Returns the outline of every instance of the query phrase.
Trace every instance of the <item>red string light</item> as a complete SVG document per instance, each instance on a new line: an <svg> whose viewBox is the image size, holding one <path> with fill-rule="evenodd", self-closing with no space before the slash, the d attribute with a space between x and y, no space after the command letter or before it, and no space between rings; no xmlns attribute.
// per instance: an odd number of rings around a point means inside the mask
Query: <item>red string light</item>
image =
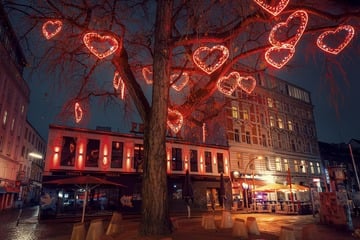
<svg viewBox="0 0 360 240"><path fill-rule="evenodd" d="M63 22L59 20L49 20L43 24L42 28L42 32L45 38L48 40L52 38L60 32L62 28Z"/></svg>
<svg viewBox="0 0 360 240"><path fill-rule="evenodd" d="M119 72L116 71L114 75L113 82L113 86L115 89L120 91L120 97L123 101L125 94L125 84L120 75Z"/></svg>
<svg viewBox="0 0 360 240"><path fill-rule="evenodd" d="M83 115L83 111L79 103L77 101L75 104L75 122L78 123L82 120Z"/></svg>
<svg viewBox="0 0 360 240"><path fill-rule="evenodd" d="M187 72L183 72L183 74L182 72L180 77L179 74L181 73L175 73L170 76L170 83L173 89L177 90L175 91L180 91L185 87L189 80L189 74Z"/></svg>
<svg viewBox="0 0 360 240"><path fill-rule="evenodd" d="M89 32L84 35L83 39L84 45L88 48L90 52L100 59L102 59L112 54L122 47L120 42L119 44L117 39L108 34L106 34L102 35L95 32Z"/></svg>
<svg viewBox="0 0 360 240"><path fill-rule="evenodd" d="M219 91L226 95L228 95L230 96L236 89L240 81L240 74L237 72L231 72L228 76L224 76L220 78L219 79L217 82L217 87Z"/></svg>
<svg viewBox="0 0 360 240"><path fill-rule="evenodd" d="M285 9L289 2L289 0L281 0L275 5L271 5L266 2L274 2L272 1L254 0L258 5L271 14L275 16L276 16L280 13Z"/></svg>
<svg viewBox="0 0 360 240"><path fill-rule="evenodd" d="M183 122L183 116L180 112L176 110L172 110L168 108L168 111L167 124L171 130L175 133L176 133L181 129Z"/></svg>
<svg viewBox="0 0 360 240"><path fill-rule="evenodd" d="M323 32L317 39L317 46L324 51L329 53L332 54L336 55L342 51L350 42L354 36L355 32L354 28L350 25L342 25L333 30ZM331 40L331 38L335 39L339 38L343 41L341 41L334 47L332 47L325 43L324 40ZM344 32L344 36L340 35Z"/></svg>
<svg viewBox="0 0 360 240"><path fill-rule="evenodd" d="M193 62L201 69L208 74L212 73L222 66L228 58L229 56L229 52L228 48L222 45L216 45L211 48L205 46L203 47L199 47L193 54Z"/></svg>
<svg viewBox="0 0 360 240"><path fill-rule="evenodd" d="M279 69L283 67L293 56L295 53L295 48L290 47L290 46L285 45L282 47L275 47L275 46L268 49L265 54L265 58L268 63L273 66Z"/></svg>
<svg viewBox="0 0 360 240"><path fill-rule="evenodd" d="M152 70L148 67L144 67L142 70L142 74L144 78L146 83L150 85L151 84L153 83L153 79L152 78L153 74Z"/></svg>
<svg viewBox="0 0 360 240"><path fill-rule="evenodd" d="M256 79L254 77L250 76L245 76L247 77L240 77L240 82L239 80L238 86L244 91L249 94L251 94L254 89L255 89L256 85Z"/></svg>

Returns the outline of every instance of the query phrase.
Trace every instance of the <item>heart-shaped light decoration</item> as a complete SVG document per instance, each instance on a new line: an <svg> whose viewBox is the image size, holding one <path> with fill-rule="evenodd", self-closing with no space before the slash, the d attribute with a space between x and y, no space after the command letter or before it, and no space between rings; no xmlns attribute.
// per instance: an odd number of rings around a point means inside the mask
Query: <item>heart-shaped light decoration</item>
<svg viewBox="0 0 360 240"><path fill-rule="evenodd" d="M273 66L279 69L283 67L293 56L295 52L295 48L292 48L286 45L282 46L284 47L272 47L267 50L265 54L265 58L268 63Z"/></svg>
<svg viewBox="0 0 360 240"><path fill-rule="evenodd" d="M239 83L240 79L240 74L237 72L231 72L228 76L224 76L220 78L219 79L217 82L217 87L219 91L226 95L228 95L230 96L236 89Z"/></svg>
<svg viewBox="0 0 360 240"><path fill-rule="evenodd" d="M272 3L275 1L258 0L254 0L258 5L271 14L275 16L276 16L284 10L289 2L289 0L278 0L278 3L274 5L273 3L272 5L268 4L268 2Z"/></svg>
<svg viewBox="0 0 360 240"><path fill-rule="evenodd" d="M183 73L175 73L170 76L170 83L173 89L177 90L175 91L180 91L185 87L189 80L189 74L187 72L183 72Z"/></svg>
<svg viewBox="0 0 360 240"><path fill-rule="evenodd" d="M125 84L120 75L119 72L116 71L114 75L113 82L113 86L117 91L118 89L120 93L120 97L123 101L124 98L125 90Z"/></svg>
<svg viewBox="0 0 360 240"><path fill-rule="evenodd" d="M59 20L49 20L43 24L42 28L42 32L45 38L48 40L52 38L60 32L62 28L63 22Z"/></svg>
<svg viewBox="0 0 360 240"><path fill-rule="evenodd" d="M254 89L255 89L256 85L256 79L254 77L250 76L245 76L247 77L240 77L240 82L239 80L238 86L244 91L249 94L251 94Z"/></svg>
<svg viewBox="0 0 360 240"><path fill-rule="evenodd" d="M172 110L168 108L168 111L167 124L174 133L176 133L181 129L183 122L183 116L180 112L176 110Z"/></svg>
<svg viewBox="0 0 360 240"><path fill-rule="evenodd" d="M286 44L292 47L294 47L300 39L304 32L308 22L308 14L302 10L298 10L293 13L288 17L286 21L276 24L272 29L269 35L269 42L274 46L281 47ZM279 40L279 37L281 37L284 39Z"/></svg>
<svg viewBox="0 0 360 240"><path fill-rule="evenodd" d="M196 65L201 69L208 74L212 73L222 66L228 58L229 56L229 52L228 48L222 45L216 45L211 48L204 46L206 47L199 47L193 54L193 60Z"/></svg>
<svg viewBox="0 0 360 240"><path fill-rule="evenodd" d="M342 51L350 42L354 36L355 31L353 27L350 25L342 25L333 30L323 32L317 39L317 46L324 51L329 53L332 54L336 55ZM326 44L323 39L329 40L333 40L338 43L333 46L328 46L331 44Z"/></svg>
<svg viewBox="0 0 360 240"><path fill-rule="evenodd" d="M82 120L83 115L83 111L79 103L77 101L75 104L75 110L74 108L75 112L74 110L75 114L75 122L78 123Z"/></svg>
<svg viewBox="0 0 360 240"><path fill-rule="evenodd" d="M83 39L84 45L88 48L90 52L100 59L102 59L112 54L117 51L117 50L122 48L121 42L119 43L117 39L112 36L108 34L101 34L94 32L89 32L84 35Z"/></svg>
<svg viewBox="0 0 360 240"><path fill-rule="evenodd" d="M144 78L146 83L150 85L151 84L153 83L153 78L152 80L153 74L152 70L148 67L144 67L142 70L142 74Z"/></svg>

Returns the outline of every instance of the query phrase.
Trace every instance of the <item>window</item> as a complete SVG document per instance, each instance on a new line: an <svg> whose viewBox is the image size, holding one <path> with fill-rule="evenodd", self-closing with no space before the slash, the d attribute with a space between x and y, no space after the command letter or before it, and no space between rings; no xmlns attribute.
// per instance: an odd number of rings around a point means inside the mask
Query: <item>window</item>
<svg viewBox="0 0 360 240"><path fill-rule="evenodd" d="M249 115L247 110L243 110L242 115L242 119L247 120L249 120Z"/></svg>
<svg viewBox="0 0 360 240"><path fill-rule="evenodd" d="M197 150L190 150L190 171L195 172L199 171L198 170L198 154Z"/></svg>
<svg viewBox="0 0 360 240"><path fill-rule="evenodd" d="M212 173L212 165L211 156L211 152L207 151L205 151L205 172L208 173Z"/></svg>
<svg viewBox="0 0 360 240"><path fill-rule="evenodd" d="M266 166L266 170L270 171L271 169L271 162L269 158L268 157L264 157L265 164Z"/></svg>
<svg viewBox="0 0 360 240"><path fill-rule="evenodd" d="M299 171L299 164L297 160L294 160L294 170L297 174Z"/></svg>
<svg viewBox="0 0 360 240"><path fill-rule="evenodd" d="M276 171L282 171L281 163L281 159L280 158L276 158L275 161L275 167Z"/></svg>
<svg viewBox="0 0 360 240"><path fill-rule="evenodd" d="M246 143L251 144L250 132L248 131L246 131Z"/></svg>
<svg viewBox="0 0 360 240"><path fill-rule="evenodd" d="M267 98L267 101L268 107L272 108L274 106L273 101L271 98Z"/></svg>
<svg viewBox="0 0 360 240"><path fill-rule="evenodd" d="M114 141L112 142L111 159L111 168L122 168L123 156L123 143L121 142ZM136 167L135 169L137 169Z"/></svg>
<svg viewBox="0 0 360 240"><path fill-rule="evenodd" d="M232 117L236 119L240 118L239 117L238 112L238 108L235 106L233 106L232 109Z"/></svg>
<svg viewBox="0 0 360 240"><path fill-rule="evenodd" d="M284 167L284 171L288 171L289 168L289 164L287 159L283 159Z"/></svg>
<svg viewBox="0 0 360 240"><path fill-rule="evenodd" d="M218 169L218 173L224 173L224 164L223 153L217 153L217 161Z"/></svg>
<svg viewBox="0 0 360 240"><path fill-rule="evenodd" d="M316 163L317 173L320 174L321 174L321 170L320 163Z"/></svg>
<svg viewBox="0 0 360 240"><path fill-rule="evenodd" d="M293 131L293 128L292 121L289 120L288 123L288 127L289 131Z"/></svg>
<svg viewBox="0 0 360 240"><path fill-rule="evenodd" d="M181 171L182 169L182 149L180 148L172 148L172 170Z"/></svg>
<svg viewBox="0 0 360 240"><path fill-rule="evenodd" d="M313 174L315 173L314 168L313 162L311 162L309 163L310 167L310 173Z"/></svg>
<svg viewBox="0 0 360 240"><path fill-rule="evenodd" d="M11 132L13 132L15 123L15 118L13 118L11 123L11 127L10 128Z"/></svg>
<svg viewBox="0 0 360 240"><path fill-rule="evenodd" d="M304 160L301 160L300 168L302 173L306 173L306 164Z"/></svg>
<svg viewBox="0 0 360 240"><path fill-rule="evenodd" d="M7 120L7 116L8 114L6 110L5 109L3 117L3 122L2 120L4 127L6 124Z"/></svg>
<svg viewBox="0 0 360 240"><path fill-rule="evenodd" d="M276 126L275 125L274 117L272 116L270 116L270 126L272 127Z"/></svg>
<svg viewBox="0 0 360 240"><path fill-rule="evenodd" d="M234 129L235 132L234 137L234 141L236 142L240 142L240 136L239 129Z"/></svg>
<svg viewBox="0 0 360 240"><path fill-rule="evenodd" d="M61 156L60 165L63 166L73 166L75 165L75 161L76 143L77 139L73 137L64 136L62 142Z"/></svg>
<svg viewBox="0 0 360 240"><path fill-rule="evenodd" d="M265 147L267 147L267 140L265 135L263 133L262 138L262 145Z"/></svg>
<svg viewBox="0 0 360 240"><path fill-rule="evenodd" d="M141 172L143 168L144 154L144 148L142 144L135 144L134 147L134 169L135 167L136 171Z"/></svg>
<svg viewBox="0 0 360 240"><path fill-rule="evenodd" d="M279 117L277 121L278 123L278 127L281 129L285 128L284 127L283 120L280 118Z"/></svg>
<svg viewBox="0 0 360 240"><path fill-rule="evenodd" d="M94 139L88 139L86 151L86 156L85 167L98 167L99 154L100 148L100 140Z"/></svg>

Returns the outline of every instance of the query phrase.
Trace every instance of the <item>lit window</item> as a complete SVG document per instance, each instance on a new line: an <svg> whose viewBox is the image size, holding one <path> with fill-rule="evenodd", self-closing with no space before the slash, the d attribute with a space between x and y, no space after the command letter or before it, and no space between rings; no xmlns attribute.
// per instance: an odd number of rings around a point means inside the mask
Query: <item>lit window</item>
<svg viewBox="0 0 360 240"><path fill-rule="evenodd" d="M268 107L272 108L273 106L273 100L271 98L267 98Z"/></svg>
<svg viewBox="0 0 360 240"><path fill-rule="evenodd" d="M238 108L234 106L232 108L232 117L236 119L240 118L239 117L238 112Z"/></svg>
<svg viewBox="0 0 360 240"><path fill-rule="evenodd" d="M249 115L247 110L244 110L242 113L242 117L244 120L248 120L249 119Z"/></svg>
<svg viewBox="0 0 360 240"><path fill-rule="evenodd" d="M293 131L293 128L292 121L288 121L288 129L291 131Z"/></svg>
<svg viewBox="0 0 360 240"><path fill-rule="evenodd" d="M4 111L3 120L3 125L6 125L7 117L8 114L7 111Z"/></svg>
<svg viewBox="0 0 360 240"><path fill-rule="evenodd" d="M283 159L284 166L284 170L287 171L289 168L288 160L287 159Z"/></svg>
<svg viewBox="0 0 360 240"><path fill-rule="evenodd" d="M282 171L281 163L281 159L280 158L276 158L275 161L275 167L276 171Z"/></svg>
<svg viewBox="0 0 360 240"><path fill-rule="evenodd" d="M270 126L272 127L276 126L275 125L274 117L272 116L270 116Z"/></svg>
<svg viewBox="0 0 360 240"><path fill-rule="evenodd" d="M316 163L317 173L320 174L321 174L321 170L320 163Z"/></svg>
<svg viewBox="0 0 360 240"><path fill-rule="evenodd" d="M283 122L281 118L278 118L277 122L278 120L278 127L281 129L285 128L284 127Z"/></svg>
<svg viewBox="0 0 360 240"><path fill-rule="evenodd" d="M308 163L310 164L310 170L311 174L314 174L315 173L314 168L313 162Z"/></svg>
<svg viewBox="0 0 360 240"><path fill-rule="evenodd" d="M11 124L11 131L13 131L14 130L15 120L13 117Z"/></svg>
<svg viewBox="0 0 360 240"><path fill-rule="evenodd" d="M295 172L299 172L299 164L297 160L294 160L294 170Z"/></svg>
<svg viewBox="0 0 360 240"><path fill-rule="evenodd" d="M301 160L301 166L300 164L301 171L302 173L306 173L306 164L304 160Z"/></svg>

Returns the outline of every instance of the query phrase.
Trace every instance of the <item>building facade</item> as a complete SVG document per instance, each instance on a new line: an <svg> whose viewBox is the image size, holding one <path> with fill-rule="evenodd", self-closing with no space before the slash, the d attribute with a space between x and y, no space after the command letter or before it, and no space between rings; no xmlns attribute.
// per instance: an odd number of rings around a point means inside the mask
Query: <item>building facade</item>
<svg viewBox="0 0 360 240"><path fill-rule="evenodd" d="M265 196L258 196L259 199L266 198L270 200L279 199L290 200L290 183L312 187L317 191L321 191L326 185L323 177L324 171L320 160L313 109L309 92L299 87L269 75L259 74L257 78L257 86L250 95L239 89L228 97L226 112L226 128L230 154L230 166L233 182L233 196L242 199L248 194L247 189L256 190L256 185L250 179L258 180L259 185L270 182L282 184L289 188L289 192L282 195L274 196L270 193ZM309 192L295 192L293 196L295 200L310 201Z"/></svg>
<svg viewBox="0 0 360 240"><path fill-rule="evenodd" d="M20 190L20 183L17 178L20 172L20 164L19 160L21 155L21 149L23 145L23 139L22 134L26 124L26 115L28 107L30 90L28 86L22 77L23 70L26 64L26 61L20 46L2 6L0 4L0 73L0 115L1 119L0 128L0 210L14 207L15 203L19 196Z"/></svg>
<svg viewBox="0 0 360 240"><path fill-rule="evenodd" d="M108 208L119 208L123 211L139 211L141 199L141 183L143 156L143 135L140 133L122 134L109 131L83 129L51 125L49 131L44 173L43 178L44 190L53 198L57 198L57 202L65 203L61 211L65 209L70 201L73 208L73 202L80 198L78 194L65 189L47 185L49 181L73 176L88 175L100 177L126 185L128 187L115 190L110 190L99 187L95 195L106 200ZM204 144L196 144L173 138L168 138L166 143L167 157L168 188L170 203L170 209L186 209L182 195L182 188L184 183L186 170L189 170L194 191L193 207L206 208L211 205L210 194L214 193L217 206L221 205L221 200L219 196L220 188L220 176L222 172L224 180L228 182L228 188L230 192L229 171L229 156L227 147ZM133 207L129 207L118 199L131 199ZM93 198L93 204L101 201Z"/></svg>

